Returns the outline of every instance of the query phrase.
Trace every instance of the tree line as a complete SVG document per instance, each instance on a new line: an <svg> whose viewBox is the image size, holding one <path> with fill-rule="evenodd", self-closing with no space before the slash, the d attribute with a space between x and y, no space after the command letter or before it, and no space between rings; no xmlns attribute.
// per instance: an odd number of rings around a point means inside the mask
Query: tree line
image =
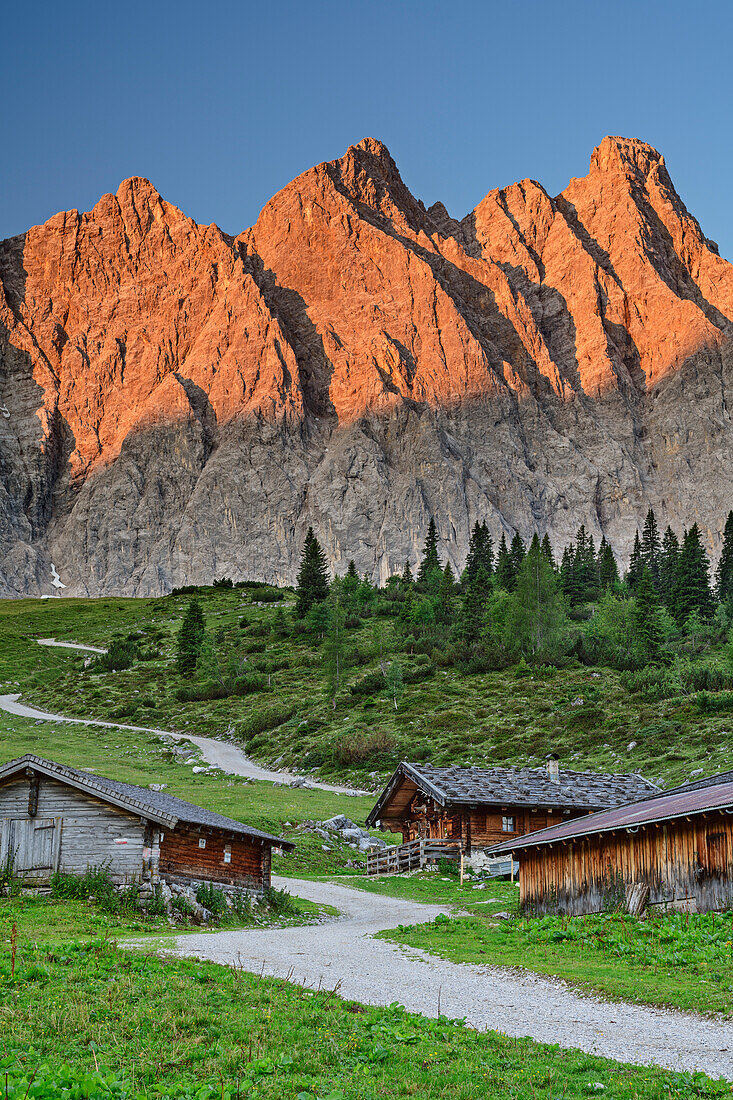
<svg viewBox="0 0 733 1100"><path fill-rule="evenodd" d="M474 524L463 572L457 577L449 561L442 561L436 523L431 519L415 574L409 561L380 588L360 576L352 559L344 576L331 577L326 557L312 529L308 529L301 556L293 613L277 607L270 628L275 638L306 636L321 649L325 692L334 707L346 687L346 671L360 661L348 632L373 618L374 651L379 668L348 687L349 692L381 690L397 708L405 682L418 680L437 664L475 673L504 668L521 660L537 665L557 665L572 659L630 670L671 663L680 652L694 652L716 640L724 640L733 618L733 511L726 520L722 550L714 578L697 523L678 536L668 526L661 536L653 510L649 510L642 530L636 533L628 570L622 575L611 547L603 538L598 546L583 525L557 560L548 536L534 535L527 546L518 532L495 545L485 521ZM234 634L208 635L201 605L194 598L189 606L178 635L178 668L183 677L205 679L210 697L269 688L275 665L266 658L255 662ZM202 698L201 689L182 689L194 698Z"/></svg>

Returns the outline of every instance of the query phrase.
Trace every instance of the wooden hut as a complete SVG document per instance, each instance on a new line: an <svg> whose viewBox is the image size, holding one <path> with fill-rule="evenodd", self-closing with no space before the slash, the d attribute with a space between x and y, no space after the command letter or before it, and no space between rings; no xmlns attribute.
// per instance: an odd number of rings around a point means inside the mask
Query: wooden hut
<svg viewBox="0 0 733 1100"><path fill-rule="evenodd" d="M448 840L458 843L469 856L473 848L487 848L502 840L543 828L569 817L575 817L629 802L655 793L659 788L639 775L580 772L561 769L554 754L543 768L511 767L435 767L431 765L401 762L367 819L367 825L401 833L405 844L418 839Z"/></svg>
<svg viewBox="0 0 733 1100"><path fill-rule="evenodd" d="M111 878L118 883L137 881L212 881L260 892L270 886L271 848L294 849L293 844L160 791L138 787L81 771L30 754L0 766L0 867L11 863L15 874L28 882L47 883L55 871L82 873L90 866L108 865Z"/></svg>
<svg viewBox="0 0 733 1100"><path fill-rule="evenodd" d="M671 905L693 911L707 911L726 907L733 903L733 777L714 777L619 808L570 821L494 846L490 854L500 856L511 852L520 865L520 893L522 905L528 912L582 914L597 912L620 899L637 883L648 895L649 905Z"/></svg>

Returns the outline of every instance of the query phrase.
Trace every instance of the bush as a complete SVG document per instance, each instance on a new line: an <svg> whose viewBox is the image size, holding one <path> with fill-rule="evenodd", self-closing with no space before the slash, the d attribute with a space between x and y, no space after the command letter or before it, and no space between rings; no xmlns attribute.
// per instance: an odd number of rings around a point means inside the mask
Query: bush
<svg viewBox="0 0 733 1100"><path fill-rule="evenodd" d="M284 593L276 589L269 587L256 587L249 590L249 595L252 602L263 603L273 603L282 601L284 598Z"/></svg>
<svg viewBox="0 0 733 1100"><path fill-rule="evenodd" d="M224 913L227 908L225 895L222 889L210 883L200 883L196 890L196 900L204 907L217 915Z"/></svg>
<svg viewBox="0 0 733 1100"><path fill-rule="evenodd" d="M93 667L95 671L122 671L131 667L139 652L138 642L134 636L128 636L126 639L117 634L113 639L106 654L100 655L95 661Z"/></svg>
<svg viewBox="0 0 733 1100"><path fill-rule="evenodd" d="M232 694L231 690L221 683L212 681L207 681L201 684L195 684L188 687L182 687L176 690L176 699L180 702L190 702L207 701L226 698Z"/></svg>
<svg viewBox="0 0 733 1100"><path fill-rule="evenodd" d="M239 728L240 735L248 742L257 735L278 727L292 717L296 709L295 705L277 704L259 709L252 714L243 722Z"/></svg>
<svg viewBox="0 0 733 1100"><path fill-rule="evenodd" d="M352 684L349 690L351 695L355 696L364 695L370 696L383 690L385 679L380 669L376 669L368 672Z"/></svg>
<svg viewBox="0 0 733 1100"><path fill-rule="evenodd" d="M280 915L295 912L296 908L292 898L288 891L284 888L278 889L270 887L263 894L263 902L275 914Z"/></svg>
<svg viewBox="0 0 733 1100"><path fill-rule="evenodd" d="M268 690L267 676L257 673L249 673L237 678L234 685L234 694L241 696Z"/></svg>
<svg viewBox="0 0 733 1100"><path fill-rule="evenodd" d="M333 739L330 746L330 756L335 763L341 766L359 765L371 760L376 760L383 764L385 757L393 753L396 743L392 734L382 729L358 729L349 734L340 734Z"/></svg>

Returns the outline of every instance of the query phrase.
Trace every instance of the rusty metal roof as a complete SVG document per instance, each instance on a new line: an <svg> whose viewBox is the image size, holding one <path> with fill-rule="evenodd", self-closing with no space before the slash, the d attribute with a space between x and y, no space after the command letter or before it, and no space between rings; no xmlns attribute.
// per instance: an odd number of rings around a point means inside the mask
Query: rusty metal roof
<svg viewBox="0 0 733 1100"><path fill-rule="evenodd" d="M383 816L403 781L408 780L442 806L508 805L531 807L538 806L582 811L599 810L655 795L659 789L652 782L634 773L614 773L580 772L560 768L558 783L551 779L546 768L512 767L437 767L429 764L401 762L366 821L369 827Z"/></svg>
<svg viewBox="0 0 733 1100"><path fill-rule="evenodd" d="M659 823L718 810L730 810L733 814L733 781L728 780L714 785L683 789L660 795L614 809L599 812L525 835L513 840L494 846L490 851L497 854L529 848L619 830L632 830L645 825Z"/></svg>

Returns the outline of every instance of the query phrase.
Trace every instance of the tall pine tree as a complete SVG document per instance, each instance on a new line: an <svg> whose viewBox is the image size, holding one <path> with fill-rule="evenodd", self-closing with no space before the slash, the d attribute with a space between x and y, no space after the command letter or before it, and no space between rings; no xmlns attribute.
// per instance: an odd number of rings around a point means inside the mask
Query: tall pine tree
<svg viewBox="0 0 733 1100"><path fill-rule="evenodd" d="M635 591L640 579L643 566L640 537L637 529L626 579L629 588L632 593Z"/></svg>
<svg viewBox="0 0 733 1100"><path fill-rule="evenodd" d="M598 561L599 584L601 592L612 590L617 586L619 579L619 575L617 563L612 548L603 536L599 550Z"/></svg>
<svg viewBox="0 0 733 1100"><path fill-rule="evenodd" d="M546 532L541 543L541 549L546 560L554 570L556 568L553 553L552 546L548 535Z"/></svg>
<svg viewBox="0 0 733 1100"><path fill-rule="evenodd" d="M659 592L661 560L661 541L655 515L651 507L647 514L641 539L640 550L642 565L649 570L655 589Z"/></svg>
<svg viewBox="0 0 733 1100"><path fill-rule="evenodd" d="M520 647L523 653L536 659L552 659L557 656L566 624L566 618L563 598L559 590L555 573L542 550L536 534L518 573L510 615L511 640Z"/></svg>
<svg viewBox="0 0 733 1100"><path fill-rule="evenodd" d="M463 601L459 621L459 632L465 646L469 647L478 641L485 624L486 609L491 592L491 580L485 569L481 566Z"/></svg>
<svg viewBox="0 0 733 1100"><path fill-rule="evenodd" d="M676 535L668 524L663 537L660 556L659 577L659 593L664 605L672 612L677 585L677 579L680 549L679 542Z"/></svg>
<svg viewBox="0 0 733 1100"><path fill-rule="evenodd" d="M296 613L298 617L303 618L313 605L326 599L328 595L328 570L325 556L314 534L312 527L309 527L307 533L302 554L296 589Z"/></svg>
<svg viewBox="0 0 733 1100"><path fill-rule="evenodd" d="M674 594L673 613L678 623L684 625L694 610L704 620L711 616L714 608L709 576L709 562L703 546L698 526L696 522L684 536L678 564L676 589Z"/></svg>
<svg viewBox="0 0 733 1100"><path fill-rule="evenodd" d="M437 548L438 539L435 520L431 517L417 577L417 583L423 589L433 585L439 585L439 578L435 576L442 571Z"/></svg>
<svg viewBox="0 0 733 1100"><path fill-rule="evenodd" d="M720 557L716 571L716 597L722 603L733 606L733 511L730 511L726 520L723 536L723 544Z"/></svg>
<svg viewBox="0 0 733 1100"><path fill-rule="evenodd" d="M644 563L637 584L633 620L633 650L635 661L641 667L659 658L662 642L662 632L659 620L659 606L651 572Z"/></svg>
<svg viewBox="0 0 733 1100"><path fill-rule="evenodd" d="M495 573L495 584L506 591L510 591L513 585L514 573L511 559L504 532L502 534L497 554Z"/></svg>
<svg viewBox="0 0 733 1100"><path fill-rule="evenodd" d="M518 531L516 531L512 539L509 550L509 554L511 566L510 585L509 591L513 591L516 584L516 578L526 555L526 551L524 543Z"/></svg>
<svg viewBox="0 0 733 1100"><path fill-rule="evenodd" d="M467 586L471 584L477 575L479 568L483 568L491 576L493 569L493 546L486 522L481 523L477 521L474 525L471 536L465 570L463 576L463 583Z"/></svg>

